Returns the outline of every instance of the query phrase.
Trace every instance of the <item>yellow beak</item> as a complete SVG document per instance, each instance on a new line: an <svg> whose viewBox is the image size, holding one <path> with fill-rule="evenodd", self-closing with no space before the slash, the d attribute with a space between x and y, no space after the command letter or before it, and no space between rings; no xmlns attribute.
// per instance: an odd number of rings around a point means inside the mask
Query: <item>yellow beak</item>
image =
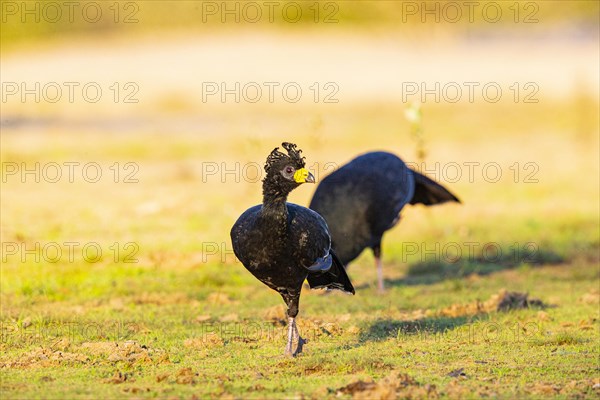
<svg viewBox="0 0 600 400"><path fill-rule="evenodd" d="M313 174L310 173L307 169L303 168L297 170L294 174L294 178L295 182L300 183L315 183L315 179Z"/></svg>

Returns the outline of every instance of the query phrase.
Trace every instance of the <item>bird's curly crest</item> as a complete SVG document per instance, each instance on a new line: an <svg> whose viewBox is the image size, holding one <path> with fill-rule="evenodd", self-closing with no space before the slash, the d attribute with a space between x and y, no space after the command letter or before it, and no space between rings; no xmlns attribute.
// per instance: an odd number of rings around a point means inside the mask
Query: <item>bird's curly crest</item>
<svg viewBox="0 0 600 400"><path fill-rule="evenodd" d="M264 168L267 173L268 173L272 165L273 165L279 161L287 158L291 160L296 166L300 168L304 168L305 164L305 157L302 157L301 154L302 150L298 149L297 148L296 144L291 143L287 142L282 143L283 148L287 151L287 155L279 151L279 147L277 147L271 152L267 158Z"/></svg>

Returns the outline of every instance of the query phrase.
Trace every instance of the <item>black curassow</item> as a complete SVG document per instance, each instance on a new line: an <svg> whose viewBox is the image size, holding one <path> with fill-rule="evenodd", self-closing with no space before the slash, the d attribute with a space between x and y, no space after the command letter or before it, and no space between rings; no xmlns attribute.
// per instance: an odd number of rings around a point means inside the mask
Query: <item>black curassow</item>
<svg viewBox="0 0 600 400"><path fill-rule="evenodd" d="M263 181L263 203L250 208L241 215L232 227L231 236L234 253L241 262L256 278L281 295L288 308L287 312L289 321L287 343L284 354L291 356L299 354L305 341L300 337L295 320L299 310L299 301L303 282L307 280L311 288L337 289L354 294L354 290L343 265L331 249L331 239L326 222L321 216L312 210L286 201L288 194L303 183L315 183L314 177L305 167L305 161L295 144L283 143L283 148L287 151L287 155L275 148L267 158L265 166L266 175Z"/></svg>
<svg viewBox="0 0 600 400"><path fill-rule="evenodd" d="M378 288L381 293L384 289L381 256L381 243L383 234L397 224L400 219L400 212L406 204L415 204L419 203L429 206L451 201L460 202L458 198L442 186L429 178L409 168L399 157L387 152L369 152L354 159L323 179L318 186L309 207L319 213L327 222L332 238L332 247L344 265L350 263L367 247L372 249L375 257L378 279Z"/></svg>

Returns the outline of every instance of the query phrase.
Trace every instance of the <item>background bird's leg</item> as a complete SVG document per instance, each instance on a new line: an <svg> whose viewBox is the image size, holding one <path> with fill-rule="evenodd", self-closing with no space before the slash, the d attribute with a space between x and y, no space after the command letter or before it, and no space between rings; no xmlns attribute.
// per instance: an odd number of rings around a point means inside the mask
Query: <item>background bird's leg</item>
<svg viewBox="0 0 600 400"><path fill-rule="evenodd" d="M376 269L377 269L378 288L378 292L382 293L385 291L384 287L383 274L383 270L381 258L381 246L382 245L378 244L372 248L374 253Z"/></svg>

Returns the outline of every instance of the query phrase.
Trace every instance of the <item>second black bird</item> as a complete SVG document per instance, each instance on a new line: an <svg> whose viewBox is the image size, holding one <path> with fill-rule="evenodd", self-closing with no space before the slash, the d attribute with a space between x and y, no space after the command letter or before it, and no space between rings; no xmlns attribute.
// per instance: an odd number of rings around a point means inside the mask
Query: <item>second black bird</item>
<svg viewBox="0 0 600 400"><path fill-rule="evenodd" d="M378 276L378 289L383 292L383 280L381 260L381 243L384 232L392 228L400 219L400 212L406 204L415 204L420 203L428 206L451 201L459 202L458 198L439 184L419 173L408 168L400 158L387 152L370 152L356 158L323 179L316 191L309 207L324 217L329 227L333 242L332 247L344 265L352 261L366 248L372 248L375 257Z"/></svg>

